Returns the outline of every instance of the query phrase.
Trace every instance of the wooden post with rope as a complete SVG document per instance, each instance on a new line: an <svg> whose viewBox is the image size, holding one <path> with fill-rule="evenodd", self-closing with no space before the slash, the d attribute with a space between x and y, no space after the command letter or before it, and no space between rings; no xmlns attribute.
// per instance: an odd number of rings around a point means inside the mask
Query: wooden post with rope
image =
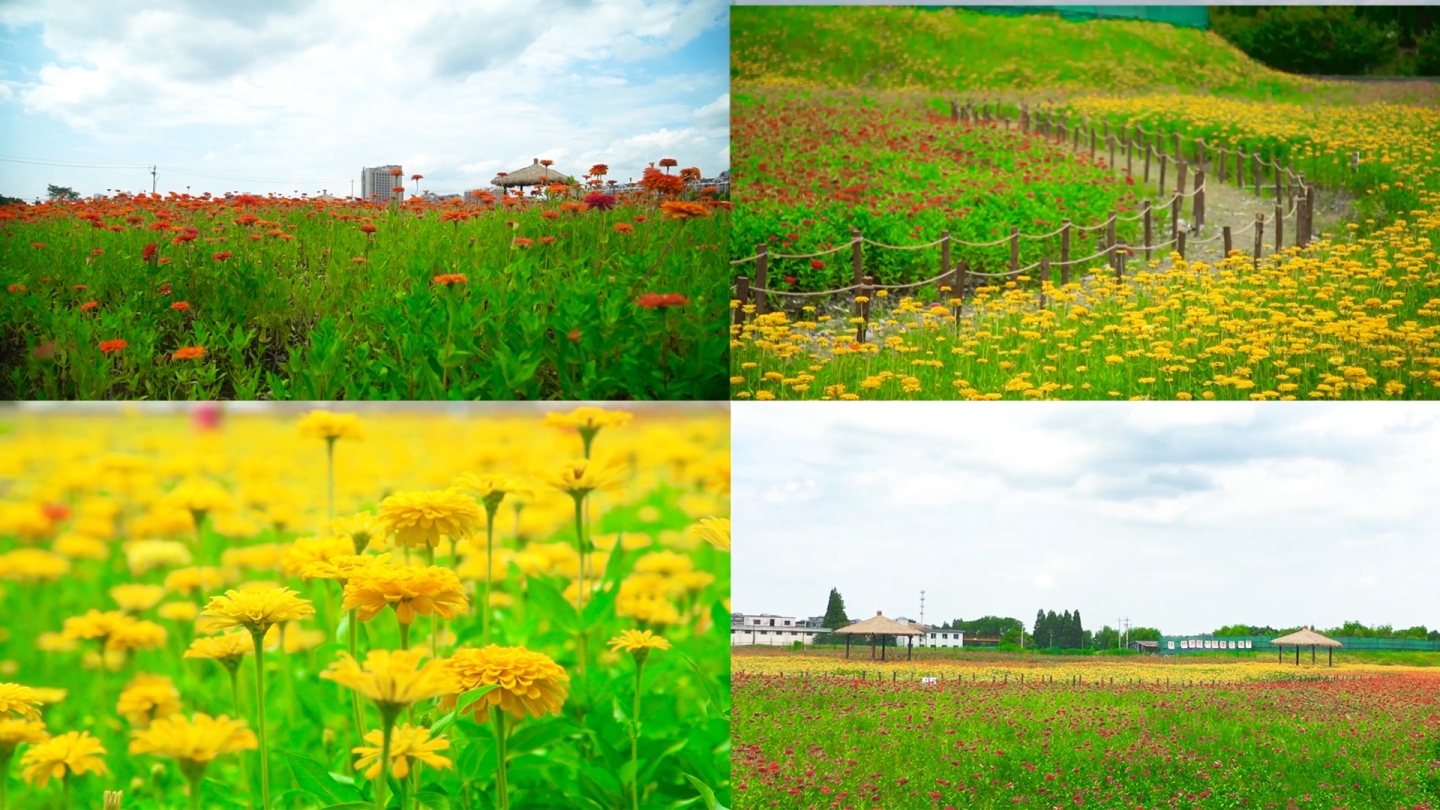
<svg viewBox="0 0 1440 810"><path fill-rule="evenodd" d="M761 290L768 289L768 245L763 243L757 247L758 257L756 263L755 286ZM757 291L755 295L755 315L765 314L767 310L767 301L765 292Z"/></svg>
<svg viewBox="0 0 1440 810"><path fill-rule="evenodd" d="M1060 257L1062 285L1069 283L1071 268L1070 256L1071 246L1071 223L1069 219L1064 219L1060 235Z"/></svg>
<svg viewBox="0 0 1440 810"><path fill-rule="evenodd" d="M746 316L745 307L748 305L751 294L750 287L750 279L746 276L739 276L736 281L736 299L739 305L735 309L733 313L733 323L737 325L743 325L746 320Z"/></svg>

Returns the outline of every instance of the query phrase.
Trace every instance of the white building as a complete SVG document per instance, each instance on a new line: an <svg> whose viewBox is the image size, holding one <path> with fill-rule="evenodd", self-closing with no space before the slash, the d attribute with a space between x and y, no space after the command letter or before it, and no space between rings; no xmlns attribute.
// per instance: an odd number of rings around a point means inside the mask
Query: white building
<svg viewBox="0 0 1440 810"><path fill-rule="evenodd" d="M810 622L792 617L769 614L746 614L732 613L731 632L731 645L736 646L792 646L796 640L807 646L813 644L815 636L827 632L824 628L809 626Z"/></svg>
<svg viewBox="0 0 1440 810"><path fill-rule="evenodd" d="M964 647L964 635L963 631L930 628L925 631L922 642L925 646L934 647Z"/></svg>
<svg viewBox="0 0 1440 810"><path fill-rule="evenodd" d="M391 190L396 187L403 187L405 180L402 167L398 165L387 165L378 167L367 167L362 169L361 199L368 202L377 202L386 203L397 196L403 199L404 191L397 195ZM392 175L392 170L401 170L400 175Z"/></svg>

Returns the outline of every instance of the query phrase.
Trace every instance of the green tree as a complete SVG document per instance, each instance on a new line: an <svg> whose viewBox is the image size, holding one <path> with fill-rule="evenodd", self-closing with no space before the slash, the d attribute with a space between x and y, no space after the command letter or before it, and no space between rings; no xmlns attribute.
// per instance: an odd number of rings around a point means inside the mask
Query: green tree
<svg viewBox="0 0 1440 810"><path fill-rule="evenodd" d="M850 623L846 612L843 598L836 588L832 588L822 624L826 629L836 629L846 626Z"/></svg>
<svg viewBox="0 0 1440 810"><path fill-rule="evenodd" d="M72 201L80 199L80 195L70 187L49 184L47 187L47 195L50 200Z"/></svg>

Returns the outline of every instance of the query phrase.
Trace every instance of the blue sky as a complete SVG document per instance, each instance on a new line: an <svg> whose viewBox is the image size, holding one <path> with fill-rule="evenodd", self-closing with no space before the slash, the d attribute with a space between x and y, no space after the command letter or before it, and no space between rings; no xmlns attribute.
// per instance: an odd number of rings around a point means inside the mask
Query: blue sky
<svg viewBox="0 0 1440 810"><path fill-rule="evenodd" d="M625 180L664 156L701 168L708 177L728 167L728 5L722 0L483 0L468 3L437 0L394 5L374 0L260 0L239 4L215 0L21 0L0 5L0 155L51 162L132 166L160 164L160 191L338 192L345 195L362 166L395 163L425 176L420 188L449 193L486 185L497 172L518 170L538 157L556 160L555 168L579 176L595 163L607 163L613 179ZM149 169L62 167L0 161L0 194L34 199L51 182L87 193L151 188Z"/></svg>
<svg viewBox="0 0 1440 810"><path fill-rule="evenodd" d="M1366 403L1068 403L975 405L908 403L733 403L733 606L736 611L804 616L822 615L830 587L839 587L852 619L875 613L918 617L920 589L926 590L926 621L1006 615L1032 622L1037 609L1078 610L1091 630L1125 615L1137 626L1154 626L1171 633L1206 633L1228 623L1334 626L1351 619L1377 624L1440 626L1433 573L1440 568L1440 500L1435 497L1436 470L1440 468L1440 409L1428 404Z"/></svg>

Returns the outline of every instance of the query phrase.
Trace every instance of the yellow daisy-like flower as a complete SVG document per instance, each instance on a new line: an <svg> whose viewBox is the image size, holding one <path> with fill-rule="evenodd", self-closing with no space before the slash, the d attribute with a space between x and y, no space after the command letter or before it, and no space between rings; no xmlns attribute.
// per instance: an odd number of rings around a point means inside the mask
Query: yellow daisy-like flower
<svg viewBox="0 0 1440 810"><path fill-rule="evenodd" d="M273 571L280 567L282 549L279 544L271 543L265 543L245 547L228 549L223 552L221 558L222 566L229 568L247 568L260 571Z"/></svg>
<svg viewBox="0 0 1440 810"><path fill-rule="evenodd" d="M361 554L335 556L327 560L317 561L307 564L300 574L306 580L317 578L338 580L343 584L358 573L373 567L389 568L391 555L387 553L371 557Z"/></svg>
<svg viewBox="0 0 1440 810"><path fill-rule="evenodd" d="M438 615L449 620L469 606L465 589L454 570L438 566L408 566L392 567L372 566L354 573L345 585L342 610L358 609L361 621L368 621L387 606L394 607L398 620L403 624L412 624L417 615Z"/></svg>
<svg viewBox="0 0 1440 810"><path fill-rule="evenodd" d="M307 413L298 424L298 431L301 436L331 440L343 438L348 439L361 440L365 438L363 425L357 415L352 413L337 413L326 410L317 410Z"/></svg>
<svg viewBox="0 0 1440 810"><path fill-rule="evenodd" d="M493 684L496 688L487 693L471 706L478 722L486 722L481 712L494 705L521 721L529 714L535 717L559 713L568 695L568 674L548 656L522 647L502 647L492 644L483 648L467 648L456 651L444 664L459 684L455 692L445 697L440 704L442 710L454 709L462 692Z"/></svg>
<svg viewBox="0 0 1440 810"><path fill-rule="evenodd" d="M479 500L492 515L506 496L511 495L524 500L532 500L536 497L534 491L513 478L503 474L480 474L464 473L454 480L452 487L474 492Z"/></svg>
<svg viewBox="0 0 1440 810"><path fill-rule="evenodd" d="M31 687L36 697L42 704L48 705L58 703L64 701L68 694L68 690L48 687Z"/></svg>
<svg viewBox="0 0 1440 810"><path fill-rule="evenodd" d="M87 534L77 533L70 533L59 536L52 544L52 552L73 559L91 559L102 560L108 557L110 553L110 545L104 540Z"/></svg>
<svg viewBox="0 0 1440 810"><path fill-rule="evenodd" d="M405 723L395 727L392 731L390 746L390 774L399 779L404 779L410 772L410 760L412 759L438 769L452 767L452 761L433 752L450 748L450 742L443 737L429 739L430 729ZM359 746L352 749L352 753L360 755L355 764L356 770L365 769L366 778L373 780L379 776L381 765L380 761L383 751L383 731L371 730L363 737L371 746Z"/></svg>
<svg viewBox="0 0 1440 810"><path fill-rule="evenodd" d="M163 582L165 588L177 593L188 596L199 590L211 590L223 587L229 583L231 578L230 573L223 569L215 567L191 567L174 570L168 573Z"/></svg>
<svg viewBox="0 0 1440 810"><path fill-rule="evenodd" d="M342 518L332 521L331 530L335 535L348 538L353 544L353 553L357 555L362 554L372 539L382 534L384 530L380 523L370 512L366 511L347 518Z"/></svg>
<svg viewBox="0 0 1440 810"><path fill-rule="evenodd" d="M618 427L629 423L633 418L634 414L630 412L611 410L593 406L581 406L568 413L550 412L545 415L544 424L551 427L568 428L579 430L598 430L604 427Z"/></svg>
<svg viewBox="0 0 1440 810"><path fill-rule="evenodd" d="M215 636L199 637L193 640L183 656L187 658L216 660L228 668L234 668L246 654L254 652L253 638L242 630Z"/></svg>
<svg viewBox="0 0 1440 810"><path fill-rule="evenodd" d="M417 702L457 691L455 677L440 660L424 660L429 653L423 649L398 650L370 650L362 665L344 651L320 677L334 681L359 693L377 706L383 713L390 712L392 717L401 710Z"/></svg>
<svg viewBox="0 0 1440 810"><path fill-rule="evenodd" d="M263 643L267 651L282 648L287 654L294 654L310 650L325 642L326 634L322 631L303 627L294 622L290 622L272 626L265 636Z"/></svg>
<svg viewBox="0 0 1440 810"><path fill-rule="evenodd" d="M180 695L172 680L168 677L146 673L138 673L120 693L116 709L117 713L124 715L133 726L144 728L157 718L163 718L180 711L181 707Z"/></svg>
<svg viewBox="0 0 1440 810"><path fill-rule="evenodd" d="M115 586L110 589L109 594L122 610L133 613L143 612L155 606L165 595L167 591L163 586L144 584L130 583Z"/></svg>
<svg viewBox="0 0 1440 810"><path fill-rule="evenodd" d="M559 468L548 471L540 476L545 483L579 498L598 490L609 490L618 488L623 484L626 472L623 465L607 459L579 459L563 463Z"/></svg>
<svg viewBox="0 0 1440 810"><path fill-rule="evenodd" d="M731 528L729 519L709 517L701 520L686 531L693 536L697 536L723 551L727 552L731 551Z"/></svg>
<svg viewBox="0 0 1440 810"><path fill-rule="evenodd" d="M165 645L167 637L167 631L160 625L147 620L129 622L121 626L106 639L105 648L109 651L131 652L142 649L147 650L157 649Z"/></svg>
<svg viewBox="0 0 1440 810"><path fill-rule="evenodd" d="M36 640L36 648L44 652L62 653L75 651L79 646L76 639L61 632L50 632L40 633Z"/></svg>
<svg viewBox="0 0 1440 810"><path fill-rule="evenodd" d="M14 683L0 683L0 714L17 714L21 717L37 721L41 716L35 707L42 703L31 687Z"/></svg>
<svg viewBox="0 0 1440 810"><path fill-rule="evenodd" d="M44 723L38 720L20 719L9 717L0 717L0 752L11 751L20 744L45 742L49 737Z"/></svg>
<svg viewBox="0 0 1440 810"><path fill-rule="evenodd" d="M380 505L377 519L386 534L393 535L398 545L411 547L436 546L443 535L455 542L479 529L481 517L480 507L473 499L454 488L435 491L413 491L397 493L386 498Z"/></svg>
<svg viewBox="0 0 1440 810"><path fill-rule="evenodd" d="M314 615L315 610L311 601L300 598L296 592L287 588L275 588L260 590L228 590L225 595L213 597L200 617L201 629L206 631L238 626L243 627L255 635L264 634L274 623L308 618Z"/></svg>
<svg viewBox="0 0 1440 810"><path fill-rule="evenodd" d="M71 731L32 745L21 758L24 779L38 788L44 788L51 778L62 778L68 775L82 775L87 773L108 774L108 768L102 758L107 752L98 740L84 731Z"/></svg>
<svg viewBox="0 0 1440 810"><path fill-rule="evenodd" d="M161 618L171 621L180 622L193 622L199 613L199 607L193 602L185 601L183 602L169 602L160 605L157 610L157 615Z"/></svg>
<svg viewBox="0 0 1440 810"><path fill-rule="evenodd" d="M148 754L178 760L186 772L201 770L218 756L237 751L258 749L258 741L254 733L249 730L243 720L233 720L225 715L214 717L198 712L190 718L177 714L154 721L149 728L132 732L132 740L129 746L129 754Z"/></svg>
<svg viewBox="0 0 1440 810"><path fill-rule="evenodd" d="M232 501L231 495L222 487L210 480L199 478L193 478L183 481L164 497L164 504L186 510L192 513L206 513L230 508Z"/></svg>
<svg viewBox="0 0 1440 810"><path fill-rule="evenodd" d="M19 548L0 556L0 579L9 579L24 582L46 582L55 581L70 571L70 561L65 557L47 550L28 548Z"/></svg>
<svg viewBox="0 0 1440 810"><path fill-rule="evenodd" d="M134 623L135 619L122 611L117 610L102 612L92 608L87 613L80 616L67 618L64 622L62 631L65 636L72 639L99 640L103 641L125 626Z"/></svg>
<svg viewBox="0 0 1440 810"><path fill-rule="evenodd" d="M349 537L341 536L322 536L310 538L299 538L289 545L282 547L279 561L282 572L289 576L300 576L310 563L327 561L338 557L354 555L354 545Z"/></svg>
<svg viewBox="0 0 1440 810"><path fill-rule="evenodd" d="M191 564L192 557L188 546L180 541L156 539L148 539L128 542L123 546L131 575L139 576L157 568L165 568Z"/></svg>
<svg viewBox="0 0 1440 810"><path fill-rule="evenodd" d="M657 636L651 631L625 630L620 635L613 638L606 644L617 652L622 650L638 657L643 657L650 649L665 650L672 648L670 642L662 636Z"/></svg>

